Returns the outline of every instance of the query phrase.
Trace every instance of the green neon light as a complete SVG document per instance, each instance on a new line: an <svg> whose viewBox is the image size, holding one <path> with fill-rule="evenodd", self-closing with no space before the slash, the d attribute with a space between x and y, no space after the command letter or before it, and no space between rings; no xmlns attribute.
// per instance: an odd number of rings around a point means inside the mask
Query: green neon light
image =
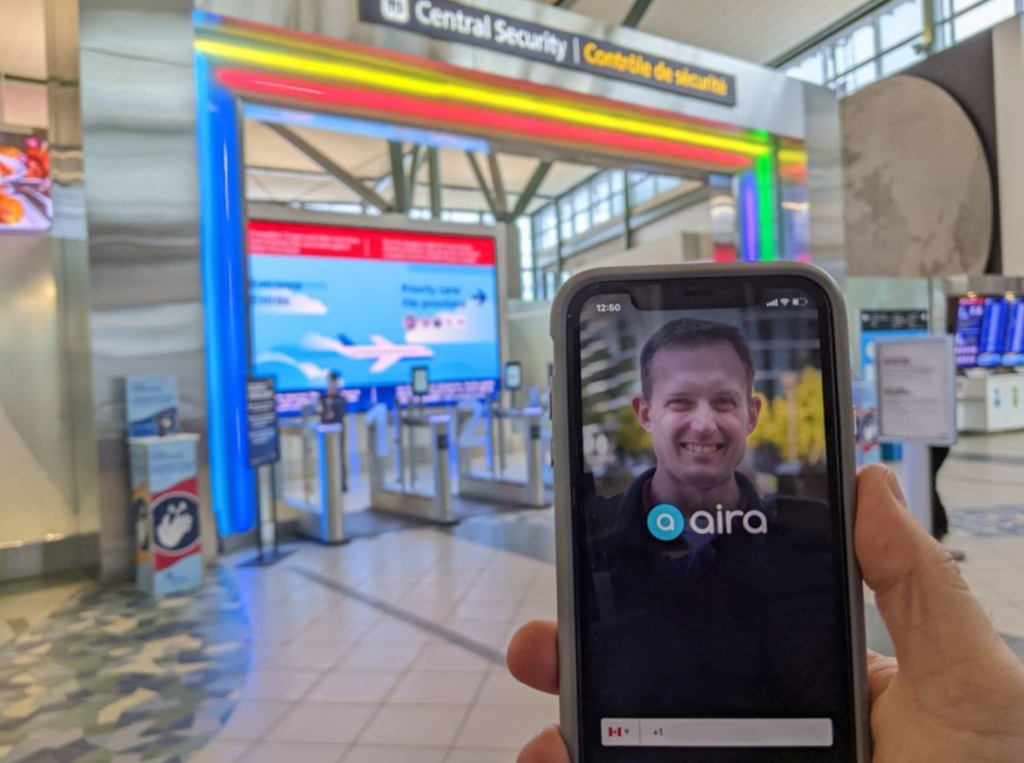
<svg viewBox="0 0 1024 763"><path fill-rule="evenodd" d="M777 185L776 159L774 153L755 159L755 173L758 202L758 224L760 244L760 261L773 261L779 258L778 248L777 225L778 220L776 199Z"/></svg>

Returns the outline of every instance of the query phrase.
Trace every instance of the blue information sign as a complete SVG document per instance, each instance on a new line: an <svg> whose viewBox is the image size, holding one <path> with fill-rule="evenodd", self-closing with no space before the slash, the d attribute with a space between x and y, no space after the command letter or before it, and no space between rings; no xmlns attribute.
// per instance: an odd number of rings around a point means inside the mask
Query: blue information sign
<svg viewBox="0 0 1024 763"><path fill-rule="evenodd" d="M280 460L279 430L277 420L275 387L273 378L250 378L247 382L247 409L249 464L254 468Z"/></svg>

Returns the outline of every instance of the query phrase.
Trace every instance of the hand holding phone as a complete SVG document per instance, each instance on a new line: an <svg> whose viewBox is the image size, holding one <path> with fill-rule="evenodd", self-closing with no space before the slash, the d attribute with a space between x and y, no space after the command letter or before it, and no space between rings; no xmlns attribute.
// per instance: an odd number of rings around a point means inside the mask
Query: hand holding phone
<svg viewBox="0 0 1024 763"><path fill-rule="evenodd" d="M555 453L563 733L575 762L669 761L684 753L688 763L839 762L868 761L867 700L860 579L852 556L853 468L849 366L842 298L828 277L812 267L784 265L768 267L716 266L590 271L565 284L553 309L552 332L556 344Z"/></svg>
<svg viewBox="0 0 1024 763"><path fill-rule="evenodd" d="M899 660L870 653L868 663L874 750L873 763L960 763L973 760L1008 763L1024 760L1024 668L999 638L978 602L967 591L957 569L943 549L910 517L892 472L874 465L863 470L859 476L856 539L857 557L868 585L878 591L877 601L890 630ZM557 633L556 623L535 621L524 626L512 641L508 656L509 669L519 680L541 691L558 694ZM569 753L557 728L547 728L525 746L519 763L570 763Z"/></svg>

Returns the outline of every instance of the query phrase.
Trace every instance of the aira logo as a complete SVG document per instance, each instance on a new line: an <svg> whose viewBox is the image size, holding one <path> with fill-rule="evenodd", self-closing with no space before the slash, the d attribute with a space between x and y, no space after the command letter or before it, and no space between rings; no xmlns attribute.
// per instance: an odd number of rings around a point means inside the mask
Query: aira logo
<svg viewBox="0 0 1024 763"><path fill-rule="evenodd" d="M688 522L680 510L670 504L660 504L651 510L647 519L648 528L653 537L666 542L674 540L687 531L699 535L725 535L742 532L750 534L767 534L768 530L767 516L761 510L739 511L724 511L721 504L717 505L714 512L698 511L692 514Z"/></svg>
<svg viewBox="0 0 1024 763"><path fill-rule="evenodd" d="M410 18L410 13L409 0L381 0L381 13L384 19L394 23L405 24L409 22Z"/></svg>

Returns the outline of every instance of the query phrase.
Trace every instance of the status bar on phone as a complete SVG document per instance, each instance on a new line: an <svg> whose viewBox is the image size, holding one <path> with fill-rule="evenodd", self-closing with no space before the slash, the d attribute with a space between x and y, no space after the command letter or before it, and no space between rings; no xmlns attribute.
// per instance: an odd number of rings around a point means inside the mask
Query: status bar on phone
<svg viewBox="0 0 1024 763"><path fill-rule="evenodd" d="M739 718L723 719L705 718L646 719L630 718L606 718L601 721L602 746L635 747L762 747L766 748L799 747L831 747L833 743L833 723L829 718L789 718L761 719Z"/></svg>

